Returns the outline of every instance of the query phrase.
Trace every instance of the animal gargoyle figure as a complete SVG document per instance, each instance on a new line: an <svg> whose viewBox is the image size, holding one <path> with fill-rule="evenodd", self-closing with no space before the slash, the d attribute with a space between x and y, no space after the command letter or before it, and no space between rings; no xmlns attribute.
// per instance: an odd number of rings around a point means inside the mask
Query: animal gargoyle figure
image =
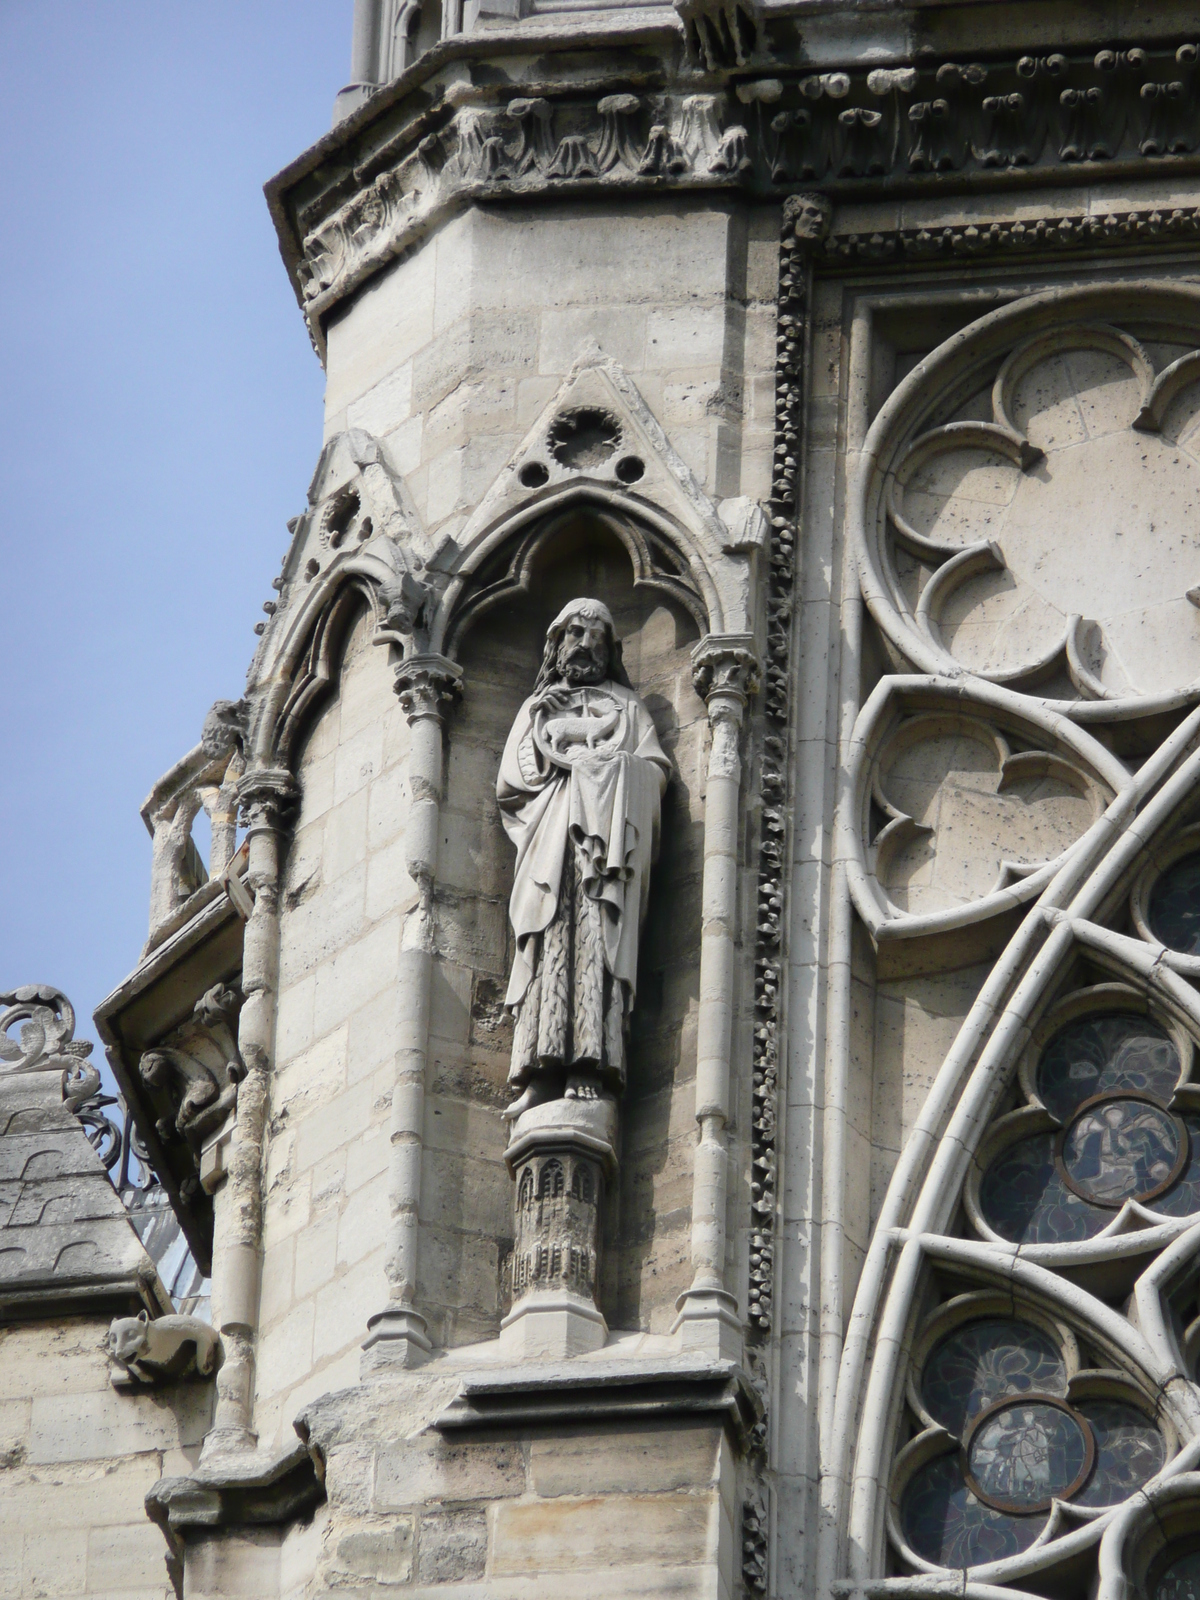
<svg viewBox="0 0 1200 1600"><path fill-rule="evenodd" d="M223 1351L219 1335L206 1323L191 1315L167 1315L152 1321L144 1310L135 1317L117 1318L110 1325L106 1345L111 1361L121 1371L114 1371L112 1381L115 1386L152 1385L180 1379L211 1377L222 1363Z"/></svg>

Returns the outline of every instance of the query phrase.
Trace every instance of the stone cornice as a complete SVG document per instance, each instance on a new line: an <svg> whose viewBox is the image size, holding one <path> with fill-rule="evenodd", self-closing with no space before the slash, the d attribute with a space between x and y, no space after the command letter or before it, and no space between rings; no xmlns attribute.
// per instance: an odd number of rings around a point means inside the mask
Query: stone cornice
<svg viewBox="0 0 1200 1600"><path fill-rule="evenodd" d="M1152 243L1185 244L1200 237L1200 207L1146 206L1132 210L1118 205L1073 213L985 221L949 223L927 227L891 227L873 231L849 230L833 232L818 251L817 261L827 264L877 262L900 259L922 262L940 258L946 260L1023 256L1032 253L1055 253Z"/></svg>
<svg viewBox="0 0 1200 1600"><path fill-rule="evenodd" d="M1026 189L1196 170L1200 165L1200 65L1194 44L949 61L922 56L912 65L815 72L797 61L772 58L745 70L703 74L681 67L678 30L656 26L626 29L620 72L600 40L562 60L548 44L539 57L505 55L516 47L513 36L469 36L438 48L268 186L286 257L319 350L325 318L333 308L451 212L479 201L574 198L591 194L733 189L767 201L813 187L841 200ZM975 249L975 238L933 246L915 230L896 248L909 255ZM1070 240L1081 245L1099 236L1082 217ZM1027 243L1017 224L1009 238Z"/></svg>

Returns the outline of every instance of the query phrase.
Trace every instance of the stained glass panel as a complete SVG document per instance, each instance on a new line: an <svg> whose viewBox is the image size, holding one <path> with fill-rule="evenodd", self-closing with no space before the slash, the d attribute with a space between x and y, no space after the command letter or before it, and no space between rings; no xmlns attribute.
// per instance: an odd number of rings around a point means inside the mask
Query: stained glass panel
<svg viewBox="0 0 1200 1600"><path fill-rule="evenodd" d="M1013 1243L1066 1242L1091 1238L1111 1221L1111 1215L1087 1202L1064 1183L1054 1158L1055 1136L1048 1132L1014 1143L988 1168L981 1183L980 1204L984 1217L999 1236Z"/></svg>
<svg viewBox="0 0 1200 1600"><path fill-rule="evenodd" d="M1186 1114L1181 1116L1189 1135L1190 1154L1188 1162L1179 1180L1164 1194L1153 1198L1149 1203L1152 1209L1173 1216L1185 1216L1200 1211L1200 1114Z"/></svg>
<svg viewBox="0 0 1200 1600"><path fill-rule="evenodd" d="M945 1567L972 1567L1019 1553L1030 1546L1047 1523L1046 1515L1012 1516L987 1506L970 1490L963 1476L956 1453L936 1458L917 1471L907 1485L901 1501L901 1521L906 1538L913 1549L925 1559Z"/></svg>
<svg viewBox="0 0 1200 1600"><path fill-rule="evenodd" d="M1166 1460L1165 1444L1157 1428L1135 1407L1112 1401L1081 1402L1077 1407L1092 1428L1096 1451L1095 1468L1085 1487L1072 1498L1078 1503L1095 1507L1115 1505L1126 1499L1159 1471Z"/></svg>
<svg viewBox="0 0 1200 1600"><path fill-rule="evenodd" d="M1044 1049L1037 1070L1037 1091L1044 1105L1057 1117L1065 1122L1083 1102L1098 1094L1119 1090L1142 1092L1164 1102L1169 1101L1182 1069L1178 1052L1165 1031L1147 1017L1122 1012L1088 1016L1066 1025L1053 1036Z"/></svg>
<svg viewBox="0 0 1200 1600"><path fill-rule="evenodd" d="M1152 1600L1200 1600L1200 1547L1187 1552L1169 1563L1159 1577L1153 1588Z"/></svg>
<svg viewBox="0 0 1200 1600"><path fill-rule="evenodd" d="M979 1491L991 1504L1021 1512L1048 1509L1053 1497L1066 1497L1077 1487L1092 1461L1092 1444L1083 1424L1066 1410L1045 1402L1003 1404L981 1419L971 1438L968 1450L969 1470Z"/></svg>
<svg viewBox="0 0 1200 1600"><path fill-rule="evenodd" d="M1149 899L1148 920L1151 931L1170 949L1187 954L1200 954L1200 852L1182 858L1164 872L1154 885Z"/></svg>
<svg viewBox="0 0 1200 1600"><path fill-rule="evenodd" d="M1065 1394L1066 1378L1062 1358L1052 1339L1039 1329L1014 1319L988 1318L963 1325L938 1344L926 1362L921 1381L922 1397L929 1414L950 1432L961 1438L967 1424L990 1404L1009 1395L1025 1393Z"/></svg>
<svg viewBox="0 0 1200 1600"><path fill-rule="evenodd" d="M1172 1181L1186 1156L1186 1135L1169 1113L1149 1102L1131 1098L1112 1098L1084 1109L1068 1127L1062 1145L1062 1159L1068 1182L1088 1200L1102 1206L1117 1207L1126 1199L1146 1198Z"/></svg>

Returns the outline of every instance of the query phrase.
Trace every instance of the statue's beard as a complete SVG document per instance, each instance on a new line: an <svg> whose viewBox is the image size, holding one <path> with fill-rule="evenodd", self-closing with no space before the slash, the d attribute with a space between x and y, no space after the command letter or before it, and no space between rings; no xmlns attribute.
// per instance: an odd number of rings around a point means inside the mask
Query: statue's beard
<svg viewBox="0 0 1200 1600"><path fill-rule="evenodd" d="M572 686L595 685L605 680L608 671L607 660L588 650L580 648L568 653L561 654L558 661L558 670L564 681Z"/></svg>

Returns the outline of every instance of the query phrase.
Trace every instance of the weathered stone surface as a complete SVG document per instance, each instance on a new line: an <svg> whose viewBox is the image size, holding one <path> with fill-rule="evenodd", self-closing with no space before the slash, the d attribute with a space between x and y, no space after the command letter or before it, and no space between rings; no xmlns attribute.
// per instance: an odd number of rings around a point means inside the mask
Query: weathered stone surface
<svg viewBox="0 0 1200 1600"><path fill-rule="evenodd" d="M524 1449L519 1442L461 1444L424 1434L416 1439L380 1449L375 1458L372 1504L376 1509L389 1511L436 1501L492 1501L526 1492L526 1471Z"/></svg>
<svg viewBox="0 0 1200 1600"><path fill-rule="evenodd" d="M1195 1314L1188 1192L1139 1189L1065 1238L1061 1216L1004 1214L986 1175L1038 1138L1045 1189L1065 1180L1067 1135L1038 1074L1053 1029L1106 1010L1134 1013L1184 1073L1143 1115L1187 1149L1200 965L1156 887L1198 851L1194 738L1200 590L1198 55L1187 7L993 6L804 7L803 28L775 0L565 11L475 0L460 12L359 1L352 116L270 187L286 259L327 373L325 446L273 594L243 701L225 703L152 795L154 1007L174 1041L172 1125L183 1140L206 1072L238 1124L206 1164L220 1248L213 1301L237 1360L219 1381L242 1451L218 1429L194 1474L208 1390L114 1397L79 1322L0 1330L0 1593L135 1597L163 1590L137 1504L148 1485L193 1599L399 1594L521 1600L570 1584L595 1596L830 1596L846 1586L961 1585L965 1557L911 1520L908 1485L955 1472L971 1440L932 1431L922 1365L963 1324L1026 1318L1060 1351L1066 1411L1122 1396L1173 1450L1194 1443ZM496 799L502 748L536 677L548 622L577 595L603 600L669 769L627 1049L592 1052L623 1088L619 1126L508 1129L501 1118L515 1045L520 1088L571 1066L548 1032L613 965L573 959L527 1047L504 1005L509 973L554 932L556 910L512 924L510 824L539 805L527 770ZM119 1207L45 1077L26 1103L15 1039L0 1045L1 1290L142 1282ZM1110 1596L1153 1569L1144 1531L1096 1556L1104 1521L1066 1511L1047 1537L990 1565L992 1587ZM247 1001L228 1049L214 1064L175 1034L212 983L190 939L224 896L246 922ZM221 824L217 866L234 865L229 799L240 769L299 802L291 835L258 817L236 884L203 883L187 830L201 805ZM556 1251L588 1280L525 1317ZM1195 1526L1159 1501L1146 1490L1158 1539Z"/></svg>
<svg viewBox="0 0 1200 1600"><path fill-rule="evenodd" d="M481 1509L425 1513L420 1519L417 1582L431 1584L459 1583L482 1578L485 1571L488 1549L488 1527L486 1515Z"/></svg>

